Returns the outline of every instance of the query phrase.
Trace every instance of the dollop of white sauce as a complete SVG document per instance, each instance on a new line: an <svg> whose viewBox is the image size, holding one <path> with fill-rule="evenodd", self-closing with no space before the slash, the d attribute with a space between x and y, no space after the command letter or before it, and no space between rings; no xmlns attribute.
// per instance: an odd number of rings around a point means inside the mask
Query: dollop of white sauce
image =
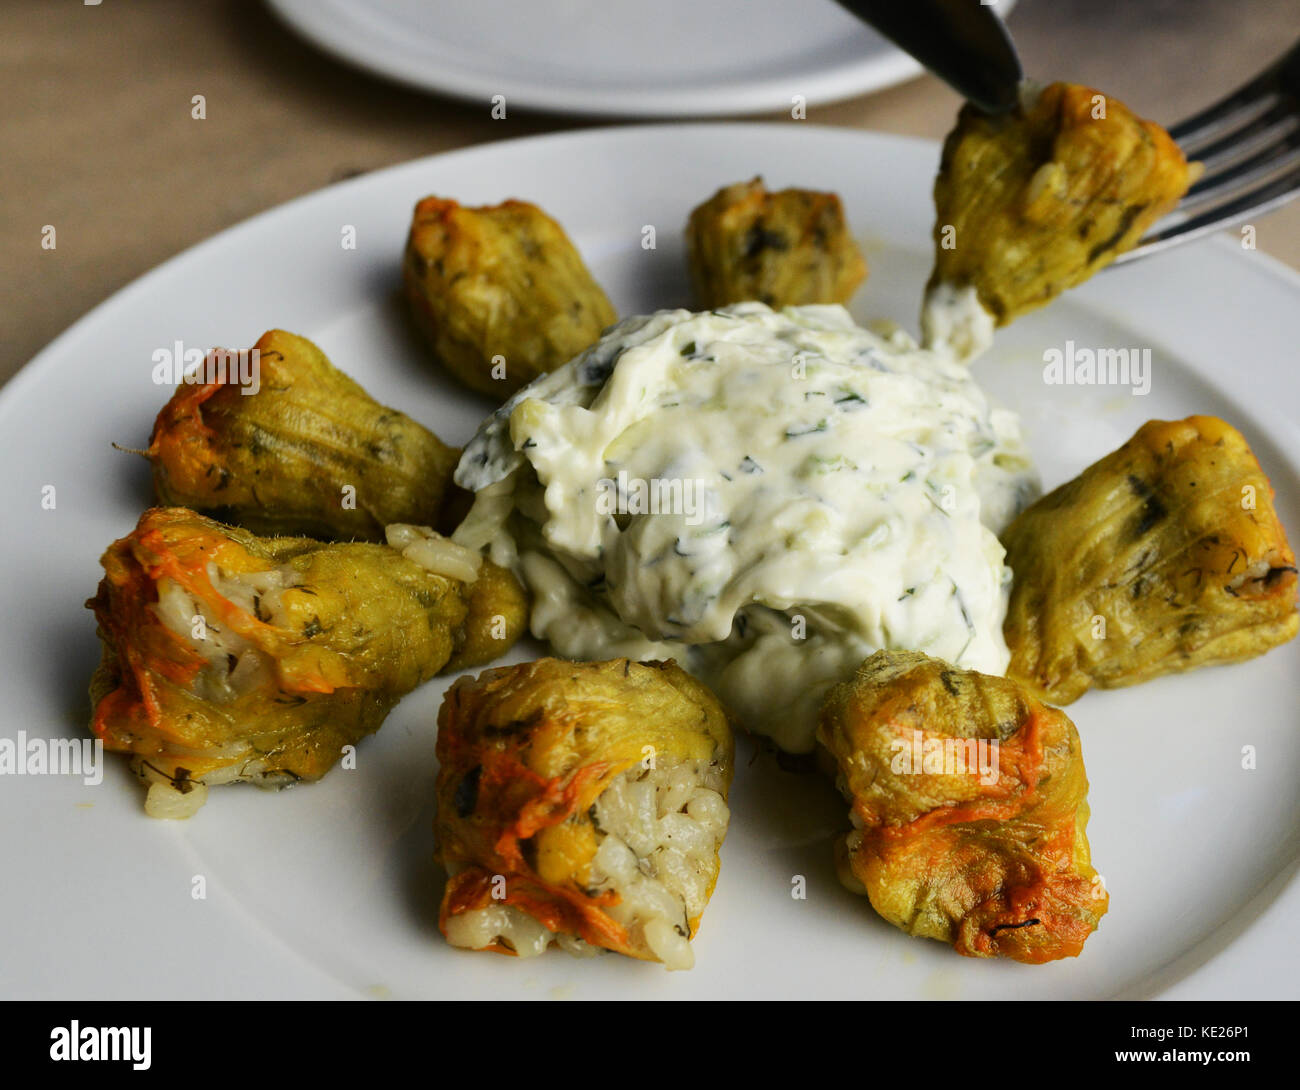
<svg viewBox="0 0 1300 1090"><path fill-rule="evenodd" d="M478 496L454 539L515 570L534 594L530 628L564 656L581 659L673 657L712 687L748 729L767 735L788 752L808 752L813 748L817 710L829 686L848 677L867 655L881 648L913 648L965 667L1000 675L1010 659L1001 632L1010 580L996 532L1037 493L1037 483L1013 413L991 407L966 367L947 354L922 350L901 330L884 337L860 328L838 305L773 309L748 302L713 312L666 311L622 322L570 364L522 389L487 421L464 451L455 479Z"/></svg>
<svg viewBox="0 0 1300 1090"><path fill-rule="evenodd" d="M923 303L921 317L922 343L930 350L947 354L962 362L969 362L986 351L992 344L996 320L979 300L975 286L968 285L958 288L943 281L927 290Z"/></svg>

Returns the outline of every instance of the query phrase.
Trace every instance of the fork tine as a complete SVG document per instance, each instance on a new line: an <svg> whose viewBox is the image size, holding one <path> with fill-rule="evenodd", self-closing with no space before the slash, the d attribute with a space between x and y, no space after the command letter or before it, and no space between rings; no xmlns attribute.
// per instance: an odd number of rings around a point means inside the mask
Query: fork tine
<svg viewBox="0 0 1300 1090"><path fill-rule="evenodd" d="M1233 199L1217 204L1201 213L1148 236L1136 247L1118 256L1112 264L1120 264L1164 249L1174 244L1195 238L1270 211L1300 196L1300 163L1268 182L1245 192Z"/></svg>
<svg viewBox="0 0 1300 1090"><path fill-rule="evenodd" d="M1241 159L1212 175L1208 173L1192 187L1178 207L1181 212L1217 201L1225 194L1269 175L1300 155L1300 116L1293 116L1294 126L1279 139L1252 155Z"/></svg>
<svg viewBox="0 0 1300 1090"><path fill-rule="evenodd" d="M1176 209L1132 249L1118 256L1113 264L1123 264L1270 211L1300 196L1300 42L1261 73L1215 104L1168 130L1190 159L1201 159L1204 174L1190 189Z"/></svg>
<svg viewBox="0 0 1300 1090"><path fill-rule="evenodd" d="M1270 96L1274 102L1267 110L1248 123L1218 138L1195 153L1195 158L1203 163L1205 173L1190 192L1209 187L1221 167L1229 166L1239 159L1269 144L1269 138L1280 132L1284 136L1300 121L1300 117L1289 103L1279 96Z"/></svg>
<svg viewBox="0 0 1300 1090"><path fill-rule="evenodd" d="M1251 114L1269 104L1268 95L1289 88L1292 94L1300 79L1300 45L1297 45L1277 61L1238 89L1216 103L1169 129L1170 135L1187 151L1193 151L1215 137L1244 114Z"/></svg>

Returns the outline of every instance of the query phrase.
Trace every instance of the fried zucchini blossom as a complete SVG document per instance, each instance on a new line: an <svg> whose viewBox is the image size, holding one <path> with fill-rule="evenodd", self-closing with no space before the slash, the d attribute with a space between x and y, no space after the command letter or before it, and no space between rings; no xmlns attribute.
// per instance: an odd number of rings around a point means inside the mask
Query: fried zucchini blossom
<svg viewBox="0 0 1300 1090"><path fill-rule="evenodd" d="M305 538L260 538L181 508L154 508L145 513L132 533L111 545L101 560L106 574L88 605L98 622L103 658L91 682L92 730L110 751L131 753L133 771L149 787L145 810L156 817L186 817L200 808L210 786L246 780L271 788L321 778L341 756L344 747L377 730L399 698L447 666L481 663L490 638L477 628L496 626L495 654L503 653L523 629L523 594L500 568L486 582L478 577L482 559L421 527L391 526L392 545L365 543L324 544Z"/></svg>
<svg viewBox="0 0 1300 1090"><path fill-rule="evenodd" d="M459 453L405 414L378 404L354 381L335 368L312 341L281 330L271 330L257 342L257 385L243 385L223 368L213 368L214 381L180 385L155 422L147 454L152 464L156 500L159 505L183 506L262 534L304 534L324 540L383 541L386 524L440 525L440 514Z"/></svg>
<svg viewBox="0 0 1300 1090"><path fill-rule="evenodd" d="M725 187L691 212L686 231L688 262L697 302L706 309L757 300L775 308L794 305L846 303L867 276L867 265L846 224L839 195L794 188L769 193L760 177Z"/></svg>
<svg viewBox="0 0 1300 1090"><path fill-rule="evenodd" d="M546 659L459 679L448 692L439 715L436 833L440 860L450 875L441 907L440 928L453 946L532 956L555 942L577 956L597 953L603 948L679 970L693 966L691 942L718 877L720 848L730 816L725 802L733 771L733 739L726 716L712 693L670 661L639 664L626 659L595 663Z"/></svg>
<svg viewBox="0 0 1300 1090"><path fill-rule="evenodd" d="M1188 163L1179 147L1162 127L1137 117L1121 102L1084 86L1055 83L1027 96L1019 111L995 116L965 105L946 141L935 186L935 265L927 287L922 322L927 344L946 343L960 356L971 356L983 347L994 326L1003 326L1085 280L1133 246L1156 220L1174 208L1202 168Z"/></svg>
<svg viewBox="0 0 1300 1090"><path fill-rule="evenodd" d="M1018 678L1055 703L1070 703L1091 687L1115 688L1198 667L1236 662L1261 654L1293 638L1299 628L1296 560L1274 507L1272 487L1241 433L1215 417L1193 416L1177 422L1149 421L1124 445L1026 509L1004 532L1007 560L1015 575L1004 631L1012 657L1007 676Z"/></svg>
<svg viewBox="0 0 1300 1090"><path fill-rule="evenodd" d="M912 935L945 941L962 955L1040 963L1078 955L1108 907L1108 894L1092 865L1086 835L1088 786L1077 732L1065 713L1042 704L1016 682L957 668L915 652L881 651L866 659L853 680L834 687L822 709L818 738L837 762L839 788L852 805L852 829L836 848L841 881L854 892L865 893L880 916Z"/></svg>
<svg viewBox="0 0 1300 1090"><path fill-rule="evenodd" d="M413 317L440 365L469 388L501 400L539 375L555 370L595 342L618 315L560 225L537 206L516 200L478 208L466 208L454 201L431 196L417 203L403 263L405 288Z"/></svg>

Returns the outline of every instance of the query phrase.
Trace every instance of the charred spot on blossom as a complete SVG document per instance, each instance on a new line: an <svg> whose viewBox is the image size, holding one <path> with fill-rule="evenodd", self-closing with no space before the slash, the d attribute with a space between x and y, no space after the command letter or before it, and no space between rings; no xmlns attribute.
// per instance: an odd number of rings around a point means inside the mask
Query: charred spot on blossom
<svg viewBox="0 0 1300 1090"><path fill-rule="evenodd" d="M1037 918L1032 918L1028 920L1020 923L1006 923L997 925L991 929L990 933L995 935L1000 931L1009 929L1014 930L1041 924L1041 920Z"/></svg>
<svg viewBox="0 0 1300 1090"><path fill-rule="evenodd" d="M1135 536L1143 536L1168 515L1168 509L1157 497L1153 496L1144 503L1139 521L1135 530Z"/></svg>
<svg viewBox="0 0 1300 1090"><path fill-rule="evenodd" d="M1135 475L1129 473L1127 480L1130 487L1136 496L1143 501L1137 521L1130 530L1128 536L1129 540L1135 540L1145 535L1169 514L1168 508L1156 494L1152 484Z"/></svg>
<svg viewBox="0 0 1300 1090"><path fill-rule="evenodd" d="M1146 210L1148 204L1140 203L1129 206L1122 213L1118 227L1111 236L1093 246L1088 255L1087 261L1090 265L1102 255L1122 242L1139 215Z"/></svg>
<svg viewBox="0 0 1300 1090"><path fill-rule="evenodd" d="M773 250L781 253L789 248L789 243L786 237L781 233L767 229L760 223L751 228L745 237L744 250L744 258L753 259L759 256L764 250Z"/></svg>
<svg viewBox="0 0 1300 1090"><path fill-rule="evenodd" d="M1005 719L997 723L995 727L996 736L999 741L1005 741L1011 738L1020 729L1021 723L1015 719Z"/></svg>
<svg viewBox="0 0 1300 1090"><path fill-rule="evenodd" d="M482 773L482 765L477 765L461 779L454 793L454 804L458 815L463 818L468 817L473 812L477 805L479 785Z"/></svg>
<svg viewBox="0 0 1300 1090"><path fill-rule="evenodd" d="M1297 568L1294 566L1277 566L1269 569L1260 581L1262 586L1267 588L1279 581L1287 574L1297 574Z"/></svg>
<svg viewBox="0 0 1300 1090"><path fill-rule="evenodd" d="M1131 490L1140 498L1144 499L1152 495L1154 490L1151 484L1135 474L1127 474L1127 482Z"/></svg>
<svg viewBox="0 0 1300 1090"><path fill-rule="evenodd" d="M545 710L540 708L521 719L514 719L502 724L487 724L483 726L482 733L485 738L506 738L528 734L541 720L545 714Z"/></svg>

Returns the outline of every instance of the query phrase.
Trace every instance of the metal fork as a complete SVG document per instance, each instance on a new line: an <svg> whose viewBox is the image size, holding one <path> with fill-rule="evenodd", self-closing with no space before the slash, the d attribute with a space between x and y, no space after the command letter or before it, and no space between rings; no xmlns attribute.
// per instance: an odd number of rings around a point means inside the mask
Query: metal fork
<svg viewBox="0 0 1300 1090"><path fill-rule="evenodd" d="M1157 223L1136 247L1116 257L1114 265L1128 262L1268 212L1300 195L1300 48L1299 44L1262 73L1214 105L1168 130L1190 159L1200 159L1205 170L1174 211ZM1016 106L1022 69L1007 29L989 4L963 0L838 0L839 4L895 42L982 109L998 114Z"/></svg>
<svg viewBox="0 0 1300 1090"><path fill-rule="evenodd" d="M1120 264L1162 251L1174 245L1252 219L1300 196L1300 43L1256 77L1209 108L1168 129L1189 159L1200 159L1205 170L1174 211L1154 227L1135 248L1120 255L1113 263Z"/></svg>

